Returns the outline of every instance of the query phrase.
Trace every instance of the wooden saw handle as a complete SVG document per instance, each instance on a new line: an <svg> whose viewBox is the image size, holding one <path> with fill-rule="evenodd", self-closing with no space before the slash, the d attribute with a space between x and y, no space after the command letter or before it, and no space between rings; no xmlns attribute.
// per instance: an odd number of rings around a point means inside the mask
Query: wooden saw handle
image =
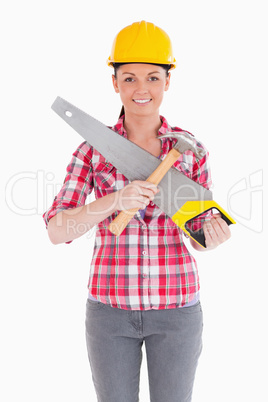
<svg viewBox="0 0 268 402"><path fill-rule="evenodd" d="M168 171L173 165L180 156L179 152L173 148L169 152L165 159L161 163L149 177L145 180L153 184L158 185L159 183ZM121 211L119 215L112 221L108 228L114 235L119 236L123 231L126 227L130 221L139 210L141 208L133 208L133 209Z"/></svg>

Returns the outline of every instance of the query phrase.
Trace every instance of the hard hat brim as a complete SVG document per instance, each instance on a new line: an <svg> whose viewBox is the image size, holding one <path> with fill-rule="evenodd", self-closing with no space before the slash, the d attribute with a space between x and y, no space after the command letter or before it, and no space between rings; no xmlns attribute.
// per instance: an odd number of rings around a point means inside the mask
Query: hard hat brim
<svg viewBox="0 0 268 402"><path fill-rule="evenodd" d="M125 59L115 60L111 60L110 56L107 60L107 64L109 67L113 67L115 63L129 64L133 63L142 64L166 65L170 65L170 70L175 69L177 64L175 59L171 62L169 63L168 64L166 60L162 62L163 61L155 60L141 60L140 58L134 59L128 60L130 59L124 60Z"/></svg>

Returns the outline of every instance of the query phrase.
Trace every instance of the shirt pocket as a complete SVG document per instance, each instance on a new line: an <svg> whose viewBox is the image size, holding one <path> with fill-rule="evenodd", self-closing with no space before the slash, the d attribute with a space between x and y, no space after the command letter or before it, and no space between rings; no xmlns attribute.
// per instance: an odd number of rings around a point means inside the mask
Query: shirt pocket
<svg viewBox="0 0 268 402"><path fill-rule="evenodd" d="M115 167L111 164L107 162L98 162L94 167L94 178L96 187L103 193L108 194L114 191L116 191L116 171Z"/></svg>
<svg viewBox="0 0 268 402"><path fill-rule="evenodd" d="M191 164L184 161L178 161L180 162L175 162L174 167L179 171L190 178L192 177L192 166Z"/></svg>

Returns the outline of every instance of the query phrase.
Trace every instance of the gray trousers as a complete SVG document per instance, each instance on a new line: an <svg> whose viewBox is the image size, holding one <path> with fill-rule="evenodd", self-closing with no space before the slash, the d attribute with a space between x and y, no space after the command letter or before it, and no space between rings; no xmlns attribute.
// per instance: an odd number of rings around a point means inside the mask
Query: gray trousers
<svg viewBox="0 0 268 402"><path fill-rule="evenodd" d="M202 336L203 320L200 302L190 307L165 310L132 311L113 308L105 304L88 300L86 314L86 335L88 354L98 402L139 402L139 383L142 354L141 349L144 341L146 350L149 381L150 397L151 402L191 402L194 379L199 356L202 348Z"/></svg>

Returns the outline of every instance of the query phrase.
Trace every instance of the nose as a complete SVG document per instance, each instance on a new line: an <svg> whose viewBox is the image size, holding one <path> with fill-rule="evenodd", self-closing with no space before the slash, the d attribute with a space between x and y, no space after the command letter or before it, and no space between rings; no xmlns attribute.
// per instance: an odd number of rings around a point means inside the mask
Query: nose
<svg viewBox="0 0 268 402"><path fill-rule="evenodd" d="M149 92L147 87L146 83L141 83L141 82L137 85L136 92L135 90L136 94L143 95L148 93Z"/></svg>

